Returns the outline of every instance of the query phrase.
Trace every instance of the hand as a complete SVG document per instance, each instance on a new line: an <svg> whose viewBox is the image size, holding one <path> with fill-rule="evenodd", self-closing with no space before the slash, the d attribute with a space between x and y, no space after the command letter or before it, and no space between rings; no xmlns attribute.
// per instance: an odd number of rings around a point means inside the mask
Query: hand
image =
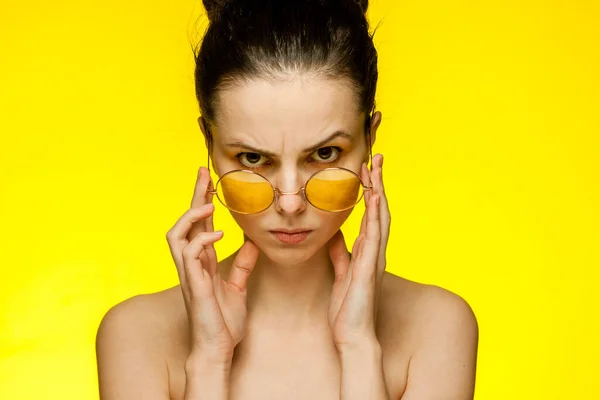
<svg viewBox="0 0 600 400"><path fill-rule="evenodd" d="M199 171L191 207L168 232L166 236L177 269L189 322L191 341L190 354L202 354L218 361L230 361L235 347L241 340L245 333L247 314L246 300L247 296L246 286L248 278L253 269L260 251L252 241L246 241L239 251L233 262L228 281L223 280L218 271L216 254L213 244L224 236L222 231L214 231L212 215L214 210L212 203L212 194L208 193L208 187L213 188L208 170L202 167Z"/></svg>
<svg viewBox="0 0 600 400"><path fill-rule="evenodd" d="M361 179L365 182L372 182L373 188L371 192L365 192L366 211L362 219L359 235L354 243L351 256L347 251L342 232L338 231L329 242L329 251L335 273L335 280L331 295L328 319L335 345L339 349L350 346L359 345L366 341L376 340L376 329L378 301L382 280L386 265L386 249L389 236L391 219L382 179L383 156L379 154L373 158L373 165L370 174L364 163L361 170Z"/></svg>

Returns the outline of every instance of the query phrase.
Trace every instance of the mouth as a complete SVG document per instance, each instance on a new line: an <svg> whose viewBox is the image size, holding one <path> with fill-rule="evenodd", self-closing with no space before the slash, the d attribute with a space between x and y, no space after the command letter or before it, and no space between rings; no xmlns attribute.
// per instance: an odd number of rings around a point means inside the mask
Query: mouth
<svg viewBox="0 0 600 400"><path fill-rule="evenodd" d="M297 244L305 240L312 231L313 230L303 229L285 230L271 230L270 233L273 234L276 239L281 242L287 244Z"/></svg>

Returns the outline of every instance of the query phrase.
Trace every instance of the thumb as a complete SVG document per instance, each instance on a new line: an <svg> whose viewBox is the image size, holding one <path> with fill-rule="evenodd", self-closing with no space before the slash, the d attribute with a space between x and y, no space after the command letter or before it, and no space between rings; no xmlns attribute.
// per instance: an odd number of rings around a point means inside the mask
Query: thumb
<svg viewBox="0 0 600 400"><path fill-rule="evenodd" d="M339 229L329 242L329 254L334 267L335 277L336 281L340 279L346 275L349 267L350 260L349 254L347 250L342 231Z"/></svg>
<svg viewBox="0 0 600 400"><path fill-rule="evenodd" d="M259 255L259 249L250 239L242 245L232 263L232 266L229 274L228 283L238 288L241 292L245 292L248 279L253 270Z"/></svg>

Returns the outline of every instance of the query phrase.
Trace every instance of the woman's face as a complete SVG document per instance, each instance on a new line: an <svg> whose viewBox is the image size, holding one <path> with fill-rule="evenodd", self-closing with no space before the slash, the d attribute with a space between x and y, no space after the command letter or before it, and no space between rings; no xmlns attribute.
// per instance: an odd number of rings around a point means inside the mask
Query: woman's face
<svg viewBox="0 0 600 400"><path fill-rule="evenodd" d="M305 185L308 178L317 171L329 167L344 167L360 174L362 163L368 159L368 147L365 139L364 124L365 114L357 111L356 96L347 82L295 76L288 79L272 81L258 79L244 82L220 92L217 102L217 117L216 126L211 126L213 141L212 155L215 172L220 176L229 171L237 169L253 170L267 178L273 186L283 192L295 192ZM232 212L233 217L248 237L273 261L279 263L298 263L309 260L317 251L323 247L341 226L352 210L340 212L328 212L317 209L308 203L301 192L295 195L282 195L266 210L258 214L244 215ZM299 243L288 243L285 236L274 231L298 229L310 231ZM371 134L373 139L380 120L378 113L372 122Z"/></svg>

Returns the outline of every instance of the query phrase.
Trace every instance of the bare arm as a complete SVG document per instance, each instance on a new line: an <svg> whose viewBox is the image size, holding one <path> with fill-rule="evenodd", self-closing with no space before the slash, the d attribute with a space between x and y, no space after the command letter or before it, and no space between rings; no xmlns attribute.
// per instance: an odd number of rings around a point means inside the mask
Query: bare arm
<svg viewBox="0 0 600 400"><path fill-rule="evenodd" d="M461 297L436 287L429 291L429 298L421 311L422 338L410 362L407 388L401 400L472 400L474 396L478 339L478 325L474 314L469 305Z"/></svg>
<svg viewBox="0 0 600 400"><path fill-rule="evenodd" d="M168 373L165 362L153 340L153 336L157 330L145 310L147 306L145 296L136 296L117 305L110 309L104 317L99 327L96 338L96 349L100 398L102 400L166 400L170 398L169 393Z"/></svg>

